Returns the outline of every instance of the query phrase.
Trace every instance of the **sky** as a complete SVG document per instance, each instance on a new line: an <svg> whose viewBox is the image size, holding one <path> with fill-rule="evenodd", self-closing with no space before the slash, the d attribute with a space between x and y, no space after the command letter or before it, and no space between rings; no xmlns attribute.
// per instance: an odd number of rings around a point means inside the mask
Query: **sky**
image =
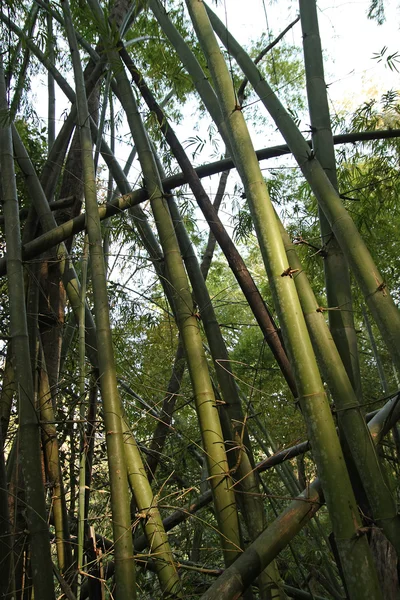
<svg viewBox="0 0 400 600"><path fill-rule="evenodd" d="M372 94L375 87L382 92L391 87L399 88L399 73L392 72L372 59L373 53L379 53L387 45L390 53L400 50L399 45L400 6L397 0L385 0L387 20L381 26L366 18L370 1L318 0L317 5L321 40L324 53L326 79L332 100L344 106L357 104L370 89ZM212 7L240 43L245 43L249 39L254 39L269 29L272 40L298 15L298 2L289 0L279 0L271 3L267 0L245 0L246 10L243 10L243 0L222 0L217 7ZM301 47L301 26L299 22L284 39L288 42Z"/></svg>

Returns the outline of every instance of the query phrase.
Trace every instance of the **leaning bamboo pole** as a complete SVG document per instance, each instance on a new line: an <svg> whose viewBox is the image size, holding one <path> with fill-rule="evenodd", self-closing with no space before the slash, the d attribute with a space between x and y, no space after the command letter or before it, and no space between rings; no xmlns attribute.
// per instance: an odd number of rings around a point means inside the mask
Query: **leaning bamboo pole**
<svg viewBox="0 0 400 600"><path fill-rule="evenodd" d="M158 505L158 495L153 493L146 472L140 451L124 414L122 418L122 427L124 435L124 444L128 473L128 477L135 499L138 510L138 518L143 524L151 554L155 562L155 567L160 583L162 594L164 599L183 598L183 591L167 535L164 528Z"/></svg>
<svg viewBox="0 0 400 600"><path fill-rule="evenodd" d="M5 234L7 247L8 292L10 301L10 333L12 344L18 400L20 456L24 480L26 503L26 514L30 536L33 583L36 596L45 600L52 600L54 596L54 587L53 578L48 576L52 568L41 467L39 427L34 398L34 390L30 366L30 358L26 311L19 222L19 209L15 178L11 131L2 60L0 58L0 109L3 115L0 127L0 168L2 175L3 212L5 219Z"/></svg>
<svg viewBox="0 0 400 600"><path fill-rule="evenodd" d="M252 541L263 531L266 525L266 517L260 490L260 481L254 469L254 458L247 426L226 345L221 332L210 296L189 236L183 223L179 209L174 197L169 197L168 203L178 242L202 321L215 368L223 402L219 412L225 444L229 451L228 460L232 476L236 480L237 502L241 509L246 526ZM260 575L259 584L261 598L285 600L279 585L280 580L276 563L274 562ZM155 155L160 177L165 176L160 162Z"/></svg>
<svg viewBox="0 0 400 600"><path fill-rule="evenodd" d="M281 224L279 225L290 265L295 270L294 279L310 336L325 380L332 395L338 417L339 426L344 434L372 510L373 517L388 539L394 546L399 556L400 550L400 518L397 512L397 507L392 493L387 483L385 474L382 469L381 463L364 418L363 413L351 381L341 359L339 352L326 323L322 308L318 304L306 274L297 255L295 247Z"/></svg>
<svg viewBox="0 0 400 600"><path fill-rule="evenodd" d="M117 52L110 50L108 54L117 84L119 99L125 111L130 129L136 146L157 227L161 245L163 249L166 271L176 313L177 322L185 349L196 405L205 454L207 458L211 486L213 490L216 516L226 563L230 564L240 552L240 544L238 520L235 502L216 403L209 375L198 323L194 312L191 294L171 219L145 129L138 111L132 89ZM104 31L103 13L96 2L90 1L95 19L101 23Z"/></svg>
<svg viewBox="0 0 400 600"><path fill-rule="evenodd" d="M188 9L198 38L202 47L219 100L235 161L244 186L271 289L287 348L295 374L298 392L299 402L313 447L313 452L319 474L321 478L349 594L352 599L381 597L377 578L367 540L357 537L361 522L330 409L321 379L293 280L291 267L288 262L272 204L256 157L243 115L238 105L230 74L218 45L203 2L196 0L187 0Z"/></svg>
<svg viewBox="0 0 400 600"><path fill-rule="evenodd" d="M323 169L290 116L248 55L229 32L215 14L207 6L207 11L215 31L248 78L258 96L265 106L285 139L305 177L309 183L351 268L363 294L366 302L380 330L382 337L388 348L396 365L400 368L400 314L389 293L385 282L358 231L350 215L343 205L341 199L327 177Z"/></svg>
<svg viewBox="0 0 400 600"><path fill-rule="evenodd" d="M104 258L102 248L100 223L98 214L90 124L82 68L70 11L68 0L63 0L62 5L66 31L71 52L74 73L79 124L81 135L82 157L87 217L87 226L90 249L91 265L97 337L97 344L100 349L98 355L101 389L106 432L107 450L110 479L111 503L116 564L116 599L136 598L135 575L131 530L128 488L126 477L126 465L121 420L121 409L117 383L111 332Z"/></svg>
<svg viewBox="0 0 400 600"><path fill-rule="evenodd" d="M319 218L324 261L325 278L328 307L333 308L328 313L330 329L348 375L359 400L362 396L358 346L354 323L352 296L348 264L320 205L319 207ZM307 91L313 147L316 156L334 188L338 190L336 171L336 163L325 79L321 43L319 32L316 4L316 0L299 0L300 12Z"/></svg>

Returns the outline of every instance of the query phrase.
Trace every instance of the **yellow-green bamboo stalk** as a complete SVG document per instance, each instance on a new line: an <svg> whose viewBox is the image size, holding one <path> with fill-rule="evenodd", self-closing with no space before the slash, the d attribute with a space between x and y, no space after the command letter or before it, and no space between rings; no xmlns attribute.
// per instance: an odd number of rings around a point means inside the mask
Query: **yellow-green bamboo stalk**
<svg viewBox="0 0 400 600"><path fill-rule="evenodd" d="M168 203L178 242L204 327L224 403L220 410L222 430L227 444L231 451L228 460L234 479L240 483L235 486L239 492L238 501L251 541L255 540L266 526L266 517L260 492L259 479L254 470L254 459L247 427L226 346L218 323L210 296L188 234L182 221L175 198L170 197ZM259 582L261 597L269 600L286 598L280 586L279 572L275 561L260 575ZM160 177L165 179L165 174L158 158L153 149ZM223 369L219 362L223 360Z"/></svg>
<svg viewBox="0 0 400 600"><path fill-rule="evenodd" d="M292 269L288 262L272 205L268 193L241 110L238 106L230 74L218 45L203 3L199 0L186 0L190 15L209 67L230 139L230 146L245 189L275 304L288 352L295 374L301 409L306 422L318 471L321 478L350 597L354 599L381 597L378 583L367 541L357 537L361 522L333 420L318 369L292 276Z"/></svg>
<svg viewBox="0 0 400 600"><path fill-rule="evenodd" d="M2 175L3 212L5 219L5 232L7 247L8 290L10 302L10 331L15 369L18 403L21 461L25 487L27 520L30 536L33 583L37 597L46 600L54 600L54 585L52 575L52 568L45 502L42 480L39 439L39 427L35 405L33 383L30 368L30 357L25 302L24 280L23 275L19 218L19 210L16 186L11 131L2 61L0 58L0 109L2 116L0 127L0 168Z"/></svg>
<svg viewBox="0 0 400 600"><path fill-rule="evenodd" d="M40 345L40 377L38 395L43 445L47 475L51 493L51 504L54 521L58 567L61 574L65 573L66 569L69 565L65 546L66 538L67 523L63 523L66 512L63 507L63 488L61 478L61 471L59 459L59 447L57 437L57 431L55 425L55 417L53 408L53 404L49 381L45 366L45 360L42 347Z"/></svg>
<svg viewBox="0 0 400 600"><path fill-rule="evenodd" d="M387 288L386 284L348 212L343 205L339 195L330 182L319 162L315 157L293 120L247 54L214 13L207 6L207 10L215 30L230 54L235 57L262 102L269 112L286 141L305 177L309 183L351 268L363 294L366 302L381 332L383 338L393 358L394 363L400 368L400 314Z"/></svg>
<svg viewBox="0 0 400 600"><path fill-rule="evenodd" d="M198 324L194 311L192 297L175 234L167 203L164 197L160 180L148 140L129 81L126 75L117 52L110 50L108 54L117 84L116 89L125 112L137 150L164 254L166 269L176 312L177 323L182 337L192 383L205 454L207 458L211 485L213 490L216 513L225 559L228 564L234 560L240 551L239 527L235 502L215 397L210 379ZM103 15L97 3L90 1L95 18L101 22Z"/></svg>
<svg viewBox="0 0 400 600"><path fill-rule="evenodd" d="M79 332L79 384L80 406L79 412L80 418L80 442L81 452L79 464L79 489L78 512L78 537L77 556L78 578L78 599L80 595L80 582L81 584L80 571L84 570L83 560L85 533L85 504L86 482L86 466L87 448L85 430L86 407L85 398L86 394L85 383L86 378L85 359L85 312L89 247L87 234L84 239L83 253L81 263L81 303L78 328Z"/></svg>
<svg viewBox="0 0 400 600"><path fill-rule="evenodd" d="M118 392L110 323L107 289L100 223L98 216L97 200L89 116L82 69L68 2L63 0L62 7L74 71L79 124L81 137L82 157L87 218L87 227L90 249L94 302L97 331L97 341L101 391L102 395L110 477L111 507L112 511L116 566L116 588L115 597L119 600L136 597L135 578L129 504L128 488L126 478L126 465L122 432L120 399Z"/></svg>
<svg viewBox="0 0 400 600"><path fill-rule="evenodd" d="M150 549L150 556L154 558L156 571L160 582L163 598L167 599L180 598L184 597L178 573L175 566L167 535L164 528L158 506L158 498L153 493L146 473L141 454L134 437L131 432L126 417L122 417L122 427L124 435L124 445L128 471L128 477L135 499L138 510L138 517L142 520Z"/></svg>

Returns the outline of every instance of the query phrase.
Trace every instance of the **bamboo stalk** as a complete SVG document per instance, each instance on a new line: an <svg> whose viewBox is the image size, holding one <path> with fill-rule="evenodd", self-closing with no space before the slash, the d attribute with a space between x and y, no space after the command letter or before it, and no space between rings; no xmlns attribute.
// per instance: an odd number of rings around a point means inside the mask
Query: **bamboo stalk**
<svg viewBox="0 0 400 600"><path fill-rule="evenodd" d="M230 600L241 595L244 590L254 581L260 571L273 559L306 524L315 514L323 503L324 499L320 481L316 478L306 490L287 507L279 516L239 558L234 564L229 567L207 591L200 600ZM369 428L375 444L379 443L388 432L399 417L399 410L394 417L393 409L397 402L397 400L390 400L385 405L369 423ZM371 597L369 593L366 597Z"/></svg>
<svg viewBox="0 0 400 600"><path fill-rule="evenodd" d="M354 323L352 297L348 264L320 205L319 206L319 215L322 245L324 252L324 268L328 306L335 309L328 312L330 329L339 353L356 394L361 402L362 397L361 380L357 339ZM314 153L334 188L338 190L336 171L336 164L325 79L316 5L316 0L299 0L307 90Z"/></svg>
<svg viewBox="0 0 400 600"><path fill-rule="evenodd" d="M19 211L14 169L12 139L2 61L0 59L0 109L5 116L0 125L0 168L2 175L3 211L5 218L5 231L7 247L8 287L10 302L10 325L18 398L21 458L26 497L26 512L31 541L31 555L34 587L36 595L44 600L54 599L54 582L48 575L52 568L46 514L45 500L43 491L39 441L39 429L35 406L32 376L29 368L30 360L21 251L21 241L19 233Z"/></svg>
<svg viewBox="0 0 400 600"><path fill-rule="evenodd" d="M65 501L65 497L63 490L61 468L59 460L59 447L56 428L54 423L55 417L53 408L53 404L49 381L46 370L43 349L40 344L40 360L39 358L40 370L39 390L38 397L39 403L43 445L47 478L50 486L52 510L55 529L56 547L57 552L58 566L61 574L65 574L66 570L70 567L72 562L70 549L65 547L69 540L68 524L65 520L67 513L64 507Z"/></svg>
<svg viewBox="0 0 400 600"><path fill-rule="evenodd" d="M215 37L203 2L196 0L187 0L187 4L194 27L207 61L229 135L233 155L244 186L279 319L296 380L300 405L308 430L319 475L322 480L326 499L350 597L361 600L368 593L370 598L381 597L377 578L367 540L357 537L361 522L333 420L320 376L293 280L291 267L288 263L272 205L268 194L242 113L238 106L230 75Z"/></svg>
<svg viewBox="0 0 400 600"><path fill-rule="evenodd" d="M63 0L62 5L66 30L71 51L75 80L78 115L81 137L82 157L87 215L87 226L89 239L98 346L102 349L98 354L100 378L106 433L108 462L110 475L111 506L113 518L113 529L116 563L116 599L136 598L135 577L132 541L130 526L130 516L128 490L126 478L126 465L121 424L121 410L116 377L116 373L110 326L104 258L102 250L100 222L98 216L92 145L86 96L82 69L68 2Z"/></svg>
<svg viewBox="0 0 400 600"><path fill-rule="evenodd" d="M164 598L184 598L178 573L175 567L173 557L158 506L158 496L153 494L138 446L131 432L125 416L122 421L124 437L124 445L128 470L128 477L138 509L138 517L143 522L148 545L150 549L150 555L155 559L155 566Z"/></svg>
<svg viewBox="0 0 400 600"><path fill-rule="evenodd" d="M294 279L313 345L320 364L322 372L330 390L334 401L338 417L339 426L344 434L372 510L374 519L383 530L386 536L394 546L399 556L400 550L400 517L397 513L397 508L392 493L387 484L381 464L367 426L356 394L325 320L323 313L317 302L304 270L297 256L295 247L291 242L281 223L280 229L290 265L295 269Z"/></svg>
<svg viewBox="0 0 400 600"><path fill-rule="evenodd" d="M79 338L79 391L80 399L79 414L81 422L79 427L80 431L80 445L81 453L79 461L79 482L78 505L78 542L76 552L77 558L78 580L78 591L77 595L79 600L81 584L81 577L80 572L84 570L85 521L86 471L87 453L88 449L85 431L85 422L86 410L85 401L86 391L85 344L85 313L89 247L87 234L84 239L84 244L81 265L81 289L80 293L81 299L78 328Z"/></svg>
<svg viewBox="0 0 400 600"><path fill-rule="evenodd" d="M242 258L226 231L216 211L210 201L196 173L165 115L147 86L143 77L137 69L125 49L121 48L120 54L123 59L150 109L155 112L161 129L173 153L185 175L198 204L206 218L212 231L216 237L240 286L265 337L284 375L293 394L296 395L296 387L291 369L284 349L276 329L275 323L249 273ZM203 306L208 307L210 303L204 296ZM229 369L229 365L223 365L218 369ZM215 322L215 318L210 314L210 320ZM220 356L215 354L226 361L227 356ZM202 279L199 273L198 281ZM208 295L206 289L204 293Z"/></svg>

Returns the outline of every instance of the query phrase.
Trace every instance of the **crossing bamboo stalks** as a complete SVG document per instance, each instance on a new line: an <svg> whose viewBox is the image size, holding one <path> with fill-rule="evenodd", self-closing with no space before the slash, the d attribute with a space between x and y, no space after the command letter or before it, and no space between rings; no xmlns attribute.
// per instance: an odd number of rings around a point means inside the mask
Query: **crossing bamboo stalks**
<svg viewBox="0 0 400 600"><path fill-rule="evenodd" d="M367 593L372 599L381 597L377 578L367 540L357 537L361 522L333 420L322 383L293 280L293 272L288 262L273 209L242 113L238 105L231 78L213 31L203 3L198 0L187 0L188 9L198 38L203 50L219 100L234 159L244 186L271 289L289 355L296 379L299 401L313 448L313 453L321 479L344 572L347 587L352 600L365 598Z"/></svg>
<svg viewBox="0 0 400 600"><path fill-rule="evenodd" d="M239 491L237 500L242 509L243 516L251 540L255 539L265 528L266 520L263 503L260 493L259 480L254 468L254 459L248 430L227 349L216 317L212 302L189 237L182 221L176 201L172 196L168 203L179 245L206 334L212 358L214 363L218 382L221 392L223 403L219 410L223 435L229 452L228 461L233 478L237 481L236 486ZM278 598L283 598L279 586L279 573L274 563L268 566L268 572L262 573L259 582L261 597ZM155 154L160 177L164 175L162 167Z"/></svg>
<svg viewBox="0 0 400 600"><path fill-rule="evenodd" d="M380 330L382 337L388 348L397 367L400 368L400 318L399 311L393 301L383 277L380 273L348 212L343 205L341 199L329 180L326 174L292 119L250 58L213 12L207 7L213 27L230 54L234 57L254 88L255 91L275 122L279 130L285 139L305 177L310 185L350 266L364 296L366 302Z"/></svg>
<svg viewBox="0 0 400 600"><path fill-rule="evenodd" d="M242 258L225 229L217 213L204 189L198 176L164 113L147 86L143 77L137 69L125 49L121 48L120 53L143 97L151 110L155 112L161 129L188 182L197 202L228 261L231 268L267 341L280 367L293 394L297 395L296 386L290 365L273 320ZM205 306L209 306L206 301Z"/></svg>
<svg viewBox="0 0 400 600"><path fill-rule="evenodd" d="M29 260L52 247L64 241L69 237L85 229L85 214L83 213L48 232L39 236L34 240L23 244L22 250L24 259ZM101 221L144 202L149 198L144 188L140 188L129 192L105 205L99 206L98 210ZM400 130L393 130L353 133L334 136L334 144L356 143L358 141L368 141L376 139L391 139L400 136ZM232 159L224 159L194 168L200 179L235 167ZM256 151L258 160L263 160L291 153L289 147L285 144ZM162 182L165 189L171 190L186 184L186 178L182 172L167 178ZM0 275L4 275L6 271L6 260L3 256L0 260ZM45 177L44 170L41 178L47 195L45 182L47 178L48 170ZM52 160L52 164L60 165L55 152ZM66 123L72 118L71 113L68 117ZM306 143L311 149L311 140ZM54 149L60 136L57 136ZM68 144L65 139L63 143Z"/></svg>
<svg viewBox="0 0 400 600"><path fill-rule="evenodd" d="M91 266L98 346L101 350L98 354L101 392L102 396L107 445L107 451L110 479L111 504L116 563L116 599L136 598L135 575L132 540L130 525L130 515L128 489L126 478L126 466L121 421L121 409L118 391L110 325L107 289L100 223L98 213L90 124L82 69L68 2L63 0L62 5L65 24L70 48L75 80L79 127L81 135L82 159L87 217L87 226L90 248Z"/></svg>
<svg viewBox="0 0 400 600"><path fill-rule="evenodd" d="M216 513L225 559L228 564L234 560L240 550L240 542L236 508L223 441L220 422L197 321L193 308L191 294L176 238L172 222L144 127L139 114L129 81L121 65L118 53L110 52L109 57L117 84L120 100L125 110L132 135L136 145L160 240L163 250L167 276L176 312L177 321L184 346L193 388L204 449L207 459L211 485L213 490ZM97 20L103 19L103 14L94 3L90 2Z"/></svg>
<svg viewBox="0 0 400 600"><path fill-rule="evenodd" d="M24 479L26 503L26 514L31 541L31 554L33 581L36 596L45 600L55 599L53 579L47 575L52 569L44 493L42 479L39 439L39 427L35 405L33 383L30 368L30 357L26 314L19 220L19 210L15 177L11 131L2 60L0 60L0 109L3 115L0 127L0 168L2 175L3 212L5 219L5 232L7 248L8 291L10 302L10 330L18 400L20 457Z"/></svg>

